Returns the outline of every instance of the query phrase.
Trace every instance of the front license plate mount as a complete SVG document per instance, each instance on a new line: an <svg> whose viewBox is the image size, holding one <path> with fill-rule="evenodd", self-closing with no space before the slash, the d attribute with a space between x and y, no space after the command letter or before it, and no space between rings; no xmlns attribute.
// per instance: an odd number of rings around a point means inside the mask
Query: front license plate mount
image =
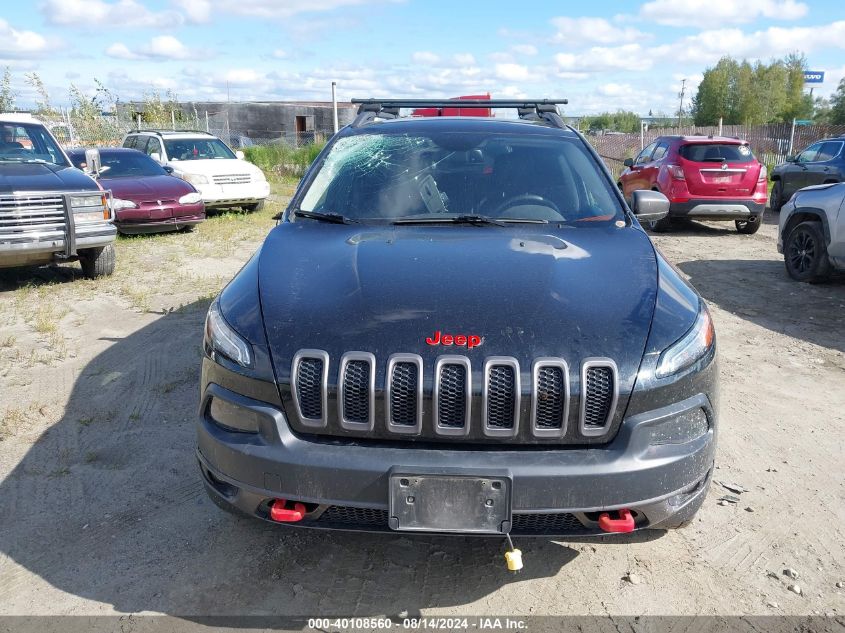
<svg viewBox="0 0 845 633"><path fill-rule="evenodd" d="M421 531L486 534L504 534L509 532L511 527L511 501L512 481L508 475L479 475L472 473L444 473L430 474L410 473L397 471L391 473L389 481L389 527L398 531Z"/></svg>

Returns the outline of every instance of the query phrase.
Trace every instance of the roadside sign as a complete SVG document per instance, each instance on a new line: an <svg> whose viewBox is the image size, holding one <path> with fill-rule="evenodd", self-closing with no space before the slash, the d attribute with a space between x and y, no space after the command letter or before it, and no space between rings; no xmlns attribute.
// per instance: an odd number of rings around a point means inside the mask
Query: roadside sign
<svg viewBox="0 0 845 633"><path fill-rule="evenodd" d="M822 84L824 81L825 71L804 71L804 84Z"/></svg>
<svg viewBox="0 0 845 633"><path fill-rule="evenodd" d="M795 125L798 126L805 126L812 125L814 121L810 120L800 120L796 119L795 121Z"/></svg>

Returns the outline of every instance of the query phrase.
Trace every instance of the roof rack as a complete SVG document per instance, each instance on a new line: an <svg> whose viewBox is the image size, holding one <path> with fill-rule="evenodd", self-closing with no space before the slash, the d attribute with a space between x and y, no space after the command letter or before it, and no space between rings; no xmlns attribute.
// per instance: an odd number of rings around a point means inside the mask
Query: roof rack
<svg viewBox="0 0 845 633"><path fill-rule="evenodd" d="M568 99L532 99L512 100L490 99L353 99L351 103L359 105L358 113L351 127L360 127L377 119L392 119L399 118L399 109L404 108L497 108L516 109L520 119L544 121L555 127L566 128L557 108L557 104L568 104Z"/></svg>
<svg viewBox="0 0 845 633"><path fill-rule="evenodd" d="M211 135L210 132L203 130L193 130L189 129L177 130L161 128L139 128L137 129L132 129L127 133L151 133L161 135L165 133L185 133L194 134L198 133L202 134Z"/></svg>

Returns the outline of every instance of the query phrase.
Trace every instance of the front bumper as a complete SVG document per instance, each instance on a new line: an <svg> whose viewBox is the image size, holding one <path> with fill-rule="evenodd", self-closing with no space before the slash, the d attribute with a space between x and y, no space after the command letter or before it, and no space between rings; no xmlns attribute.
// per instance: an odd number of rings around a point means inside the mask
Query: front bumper
<svg viewBox="0 0 845 633"><path fill-rule="evenodd" d="M215 208L248 204L255 204L267 198L270 193L269 182L252 182L245 184L230 184L224 185L208 184L194 185L201 195L206 208Z"/></svg>
<svg viewBox="0 0 845 633"><path fill-rule="evenodd" d="M22 266L31 264L48 262L54 259L72 259L79 250L103 247L115 241L117 230L111 222L77 223L74 235L72 254L69 258L65 230L52 231L41 233L24 233L13 239L4 239L0 244L0 267Z"/></svg>
<svg viewBox="0 0 845 633"><path fill-rule="evenodd" d="M198 428L198 457L208 493L220 505L254 517L268 519L268 505L274 498L307 503L308 513L303 521L289 525L349 529L386 530L390 472L399 469L405 472L504 472L512 481L513 533L541 535L599 534L598 512L626 508L635 512L638 529L678 523L679 517L692 516L705 497L715 454L715 414L708 396L699 393L683 401L625 419L615 439L605 446L563 447L551 450L521 447L508 450L491 450L487 447L403 446L303 439L292 433L281 409L247 398L211 383L204 392ZM688 411L703 409L709 421L709 429L701 435L683 444L658 444L653 439L654 429ZM211 398L219 398L260 422L258 435L228 431L212 421L209 414Z"/></svg>
<svg viewBox="0 0 845 633"><path fill-rule="evenodd" d="M766 202L757 202L749 198L694 198L686 202L671 202L669 213L670 217L684 217L717 220L743 220L762 216L766 206Z"/></svg>

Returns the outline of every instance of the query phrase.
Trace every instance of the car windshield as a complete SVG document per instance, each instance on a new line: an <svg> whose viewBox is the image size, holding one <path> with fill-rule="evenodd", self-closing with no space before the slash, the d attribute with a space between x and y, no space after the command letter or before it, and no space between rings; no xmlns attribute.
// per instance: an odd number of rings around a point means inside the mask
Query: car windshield
<svg viewBox="0 0 845 633"><path fill-rule="evenodd" d="M183 139L176 139L164 140L165 149L170 160L178 160L182 161L191 160L222 159L236 159L235 155L223 142L218 139L191 138Z"/></svg>
<svg viewBox="0 0 845 633"><path fill-rule="evenodd" d="M0 162L21 162L50 163L63 166L68 166L67 160L62 152L47 130L40 124L12 123L2 122L0 126Z"/></svg>
<svg viewBox="0 0 845 633"><path fill-rule="evenodd" d="M497 134L493 132L432 132L430 136L367 132L341 138L334 142L296 210L337 214L351 220L380 222L435 221L477 216L507 221L564 222L606 222L621 219L623 210L610 182L579 138L535 134Z"/></svg>
<svg viewBox="0 0 845 633"><path fill-rule="evenodd" d="M683 144L679 150L680 155L685 159L694 162L728 162L745 163L754 161L755 159L749 146L741 144L716 143Z"/></svg>
<svg viewBox="0 0 845 633"><path fill-rule="evenodd" d="M134 177L160 176L167 173L161 166L148 156L139 151L128 151L118 152L101 151L101 164L104 169L102 176L105 178Z"/></svg>

